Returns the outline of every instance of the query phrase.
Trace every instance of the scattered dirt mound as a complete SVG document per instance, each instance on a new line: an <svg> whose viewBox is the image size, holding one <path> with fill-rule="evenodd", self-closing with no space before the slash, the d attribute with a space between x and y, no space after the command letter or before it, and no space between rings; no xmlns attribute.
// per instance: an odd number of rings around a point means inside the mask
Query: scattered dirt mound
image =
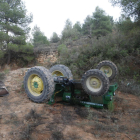
<svg viewBox="0 0 140 140"><path fill-rule="evenodd" d="M129 140L139 140L140 138L140 101L139 103L140 98L133 95L118 92L115 98L115 106L116 104L115 111L111 112L107 110L99 109L92 109L94 108L89 109L84 107L78 106L72 106L68 104L66 105L56 103L56 104L51 106L45 103L39 104L33 102L29 100L23 88L23 78L25 73L28 69L20 69L13 71L9 72L6 76L5 83L8 89L10 94L6 97L0 98L0 140L94 140L98 139L105 140L122 140L120 139Z"/></svg>

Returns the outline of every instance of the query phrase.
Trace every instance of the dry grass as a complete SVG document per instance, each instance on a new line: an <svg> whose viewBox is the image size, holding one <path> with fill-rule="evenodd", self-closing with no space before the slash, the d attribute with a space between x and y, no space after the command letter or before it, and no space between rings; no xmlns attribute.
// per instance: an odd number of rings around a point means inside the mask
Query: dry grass
<svg viewBox="0 0 140 140"><path fill-rule="evenodd" d="M35 132L36 127L40 125L44 124L44 122L42 122L42 118L40 113L39 115L36 111L36 110L31 109L29 113L25 116L25 120L28 121L25 123L27 124L22 127L21 126L20 136L19 134L20 140L34 140L34 138L32 136L32 132Z"/></svg>
<svg viewBox="0 0 140 140"><path fill-rule="evenodd" d="M64 140L63 135L64 134L60 131L58 130L54 130L56 131L53 131L50 139L55 140Z"/></svg>

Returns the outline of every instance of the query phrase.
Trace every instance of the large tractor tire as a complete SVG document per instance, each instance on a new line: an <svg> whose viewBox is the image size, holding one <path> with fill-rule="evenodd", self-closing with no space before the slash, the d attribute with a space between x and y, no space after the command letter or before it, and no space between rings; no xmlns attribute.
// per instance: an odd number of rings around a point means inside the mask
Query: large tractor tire
<svg viewBox="0 0 140 140"><path fill-rule="evenodd" d="M64 65L55 65L50 68L50 72L51 72L53 76L63 76L69 79L70 80L74 79L73 78L73 77L72 73L70 69Z"/></svg>
<svg viewBox="0 0 140 140"><path fill-rule="evenodd" d="M97 65L96 69L98 69L106 74L106 75L109 79L110 81L114 79L118 73L118 71L117 67L113 62L106 60L101 62Z"/></svg>
<svg viewBox="0 0 140 140"><path fill-rule="evenodd" d="M82 81L81 82L82 86L86 93L92 96L101 96L105 94L105 92L106 94L109 88L109 80L107 76L101 71L97 69L92 69L90 70L89 70L86 72L85 73L82 77Z"/></svg>
<svg viewBox="0 0 140 140"><path fill-rule="evenodd" d="M25 76L24 79L24 88L26 93L29 98L30 99L34 102L35 102L39 103L44 102L50 99L50 98L54 92L55 85L54 82L53 78L49 70L48 70L44 67L38 66L34 66L36 67L33 67L27 71Z"/></svg>

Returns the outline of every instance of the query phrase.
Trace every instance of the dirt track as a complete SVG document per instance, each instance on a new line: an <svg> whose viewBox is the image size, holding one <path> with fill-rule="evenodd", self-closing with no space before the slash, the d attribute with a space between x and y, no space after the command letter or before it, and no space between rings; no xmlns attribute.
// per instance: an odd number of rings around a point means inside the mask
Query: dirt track
<svg viewBox="0 0 140 140"><path fill-rule="evenodd" d="M91 108L90 110L84 107L74 106L68 105L56 104L52 106L45 104L47 103L40 104L36 104L29 100L24 91L23 86L23 79L26 69L20 69L13 71L9 72L6 76L5 83L10 93L10 95L6 97L0 98L0 140L50 140L94 140L98 139L103 140L109 140L107 139L114 140L140 140L140 98L136 96L124 93L117 92L115 99L115 109L112 113L107 110L99 110Z"/></svg>

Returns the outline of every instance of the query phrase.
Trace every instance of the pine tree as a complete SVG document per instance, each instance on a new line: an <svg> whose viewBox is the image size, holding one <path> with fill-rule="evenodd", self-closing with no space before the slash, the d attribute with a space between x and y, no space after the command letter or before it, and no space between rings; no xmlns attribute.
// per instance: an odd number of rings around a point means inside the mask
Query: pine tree
<svg viewBox="0 0 140 140"><path fill-rule="evenodd" d="M58 33L53 32L53 34L50 40L51 40L52 43L57 43L60 39L57 34Z"/></svg>
<svg viewBox="0 0 140 140"><path fill-rule="evenodd" d="M110 19L110 17L106 15L104 10L103 10L98 7L96 7L95 12L94 12L92 17L93 19L92 24L92 28L91 26L92 30L92 35L97 37L97 40L100 36L104 36L106 35L112 31L112 27Z"/></svg>
<svg viewBox="0 0 140 140"><path fill-rule="evenodd" d="M62 32L62 40L69 40L70 41L79 39L78 38L80 33L79 33L77 29L72 26L72 22L68 19L67 18L65 26Z"/></svg>
<svg viewBox="0 0 140 140"><path fill-rule="evenodd" d="M110 0L110 1L112 4L114 6L119 5L117 6L121 7L124 13L127 17L134 17L136 21L137 20L140 20L140 0Z"/></svg>
<svg viewBox="0 0 140 140"><path fill-rule="evenodd" d="M6 52L8 56L7 63L10 63L11 56L11 52L13 51L17 51L23 47L25 44L26 46L26 40L27 36L25 36L29 33L30 29L28 26L32 21L32 15L27 15L27 11L24 4L21 0L0 0L0 46L6 45L7 47L7 48Z"/></svg>
<svg viewBox="0 0 140 140"><path fill-rule="evenodd" d="M84 23L82 27L82 31L84 35L91 35L91 31L92 31L91 27L92 25L93 19L88 15L84 21Z"/></svg>
<svg viewBox="0 0 140 140"><path fill-rule="evenodd" d="M33 36L33 43L34 47L38 47L40 45L49 45L49 42L47 38L44 34L45 33L41 32L40 28L36 26L33 28L32 34Z"/></svg>
<svg viewBox="0 0 140 140"><path fill-rule="evenodd" d="M76 22L73 26L74 30L75 28L80 34L82 30L80 22Z"/></svg>
<svg viewBox="0 0 140 140"><path fill-rule="evenodd" d="M64 40L68 38L71 38L72 34L72 23L68 18L65 23L65 26L62 32L62 40Z"/></svg>

